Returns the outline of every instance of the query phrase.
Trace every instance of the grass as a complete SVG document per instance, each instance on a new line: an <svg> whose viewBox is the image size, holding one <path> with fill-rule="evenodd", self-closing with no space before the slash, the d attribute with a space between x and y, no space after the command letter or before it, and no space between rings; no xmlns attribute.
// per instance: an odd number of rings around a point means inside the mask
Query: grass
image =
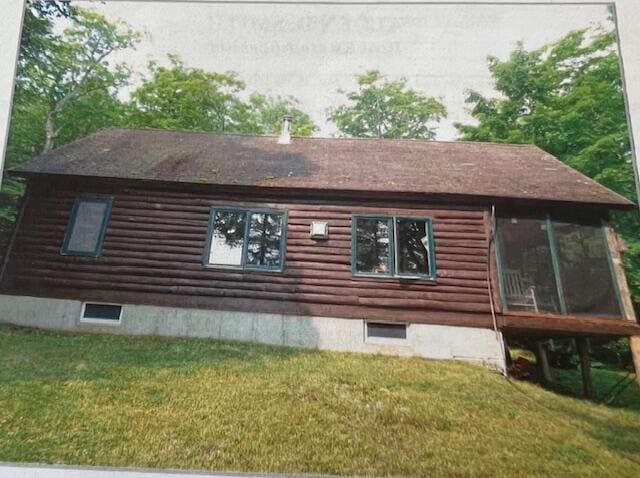
<svg viewBox="0 0 640 478"><path fill-rule="evenodd" d="M299 472L353 475L470 476L511 476L640 477L640 405L632 400L625 408L608 407L557 394L526 383L508 381L493 372L468 364L349 354L330 353L196 339L172 339L53 333L1 326L0 331L0 460L8 461L267 472Z"/></svg>
<svg viewBox="0 0 640 478"><path fill-rule="evenodd" d="M591 364L591 375L597 401L606 401L610 406L623 408L634 409L640 411L640 388L636 382L623 389L621 393L612 393L614 386L623 379L626 381L633 378L629 376L627 371L594 360ZM552 382L547 387L559 393L580 397L584 395L580 369L578 368L570 370L551 368ZM534 354L529 351L517 348L511 348L511 358L524 357L534 364L536 360Z"/></svg>
<svg viewBox="0 0 640 478"><path fill-rule="evenodd" d="M627 372L606 365L598 362L593 362L591 370L593 386L597 393L599 399L605 399L607 395L619 381L627 376ZM566 370L552 369L552 376L555 382L552 387L562 393L567 393L572 395L579 396L583 394L583 387L579 370ZM623 392L616 396L610 406L639 410L640 412L640 390L637 384L626 388Z"/></svg>

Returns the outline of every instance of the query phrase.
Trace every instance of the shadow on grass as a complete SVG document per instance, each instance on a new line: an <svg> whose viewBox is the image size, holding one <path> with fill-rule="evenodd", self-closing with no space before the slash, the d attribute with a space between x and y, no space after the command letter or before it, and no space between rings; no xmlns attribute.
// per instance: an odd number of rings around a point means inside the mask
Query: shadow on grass
<svg viewBox="0 0 640 478"><path fill-rule="evenodd" d="M582 431L608 449L612 452L623 456L634 463L640 465L640 430L637 425L624 425L618 420L613 422L609 419L602 418L598 418L595 414L585 413L575 408L563 406L558 406L557 411L572 419L579 421L587 426L581 427Z"/></svg>
<svg viewBox="0 0 640 478"><path fill-rule="evenodd" d="M599 363L592 368L592 379L597 403L604 403L611 408L618 408L633 412L640 413L640 386L635 380L635 376L622 368L616 368ZM581 375L579 370L563 370L553 369L554 381L548 388L552 391L564 395L580 398L584 398ZM626 384L625 388L617 388L623 378Z"/></svg>
<svg viewBox="0 0 640 478"><path fill-rule="evenodd" d="M534 406L565 417L576 423L581 431L598 442L613 453L617 454L634 463L640 465L640 431L636 425L624 425L618 420L612 421L608 418L598 418L596 414L581 411L579 407L566 405L572 402L549 402L545 404L531 396L520 387L517 380L509 379L508 383ZM626 407L625 411L635 414L640 412L636 407ZM594 406L602 407L610 410L616 407L593 403ZM587 400L574 394L573 397L589 402ZM558 393L553 390L548 391Z"/></svg>
<svg viewBox="0 0 640 478"><path fill-rule="evenodd" d="M205 369L215 369L234 362L245 368L260 368L266 360L289 358L307 351L286 347L279 347L258 344L207 339L142 336L135 337L118 335L86 334L75 332L57 332L1 325L0 330L0 378L1 382L85 380L106 379L118 374L138 375L163 369L179 372L190 372Z"/></svg>

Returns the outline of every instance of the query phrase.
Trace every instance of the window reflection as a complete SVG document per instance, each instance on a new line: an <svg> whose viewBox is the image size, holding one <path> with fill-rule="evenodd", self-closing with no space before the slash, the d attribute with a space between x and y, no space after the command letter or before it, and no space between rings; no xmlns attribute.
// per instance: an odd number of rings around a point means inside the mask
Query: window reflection
<svg viewBox="0 0 640 478"><path fill-rule="evenodd" d="M217 265L238 266L242 265L242 255L245 231L246 213L243 211L215 211L212 227L209 259L209 263Z"/></svg>
<svg viewBox="0 0 640 478"><path fill-rule="evenodd" d="M428 246L428 229L426 221L422 220L406 219L398 218L396 221L397 240L396 238L397 258L398 262L396 266L397 273L402 274L422 274L426 275L430 273Z"/></svg>
<svg viewBox="0 0 640 478"><path fill-rule="evenodd" d="M356 270L361 273L382 274L389 274L390 234L390 221L385 219L363 218L356 218L356 242L357 246L356 263Z"/></svg>
<svg viewBox="0 0 640 478"><path fill-rule="evenodd" d="M281 262L280 251L282 231L282 215L263 213L251 213L250 220L246 260L246 264L250 265L270 267L279 267Z"/></svg>

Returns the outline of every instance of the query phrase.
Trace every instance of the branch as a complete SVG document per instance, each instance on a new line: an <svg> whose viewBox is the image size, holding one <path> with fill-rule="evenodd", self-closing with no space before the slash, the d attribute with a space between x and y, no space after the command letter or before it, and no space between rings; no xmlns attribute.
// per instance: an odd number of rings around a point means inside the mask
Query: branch
<svg viewBox="0 0 640 478"><path fill-rule="evenodd" d="M82 87L88 82L89 75L94 69L91 63L85 70L80 80L67 95L60 100L56 102L53 112L55 114L59 113L69 101L80 96L84 93L85 94L95 90L86 90L82 91ZM99 56L94 63L99 63L107 57L114 49L109 49Z"/></svg>

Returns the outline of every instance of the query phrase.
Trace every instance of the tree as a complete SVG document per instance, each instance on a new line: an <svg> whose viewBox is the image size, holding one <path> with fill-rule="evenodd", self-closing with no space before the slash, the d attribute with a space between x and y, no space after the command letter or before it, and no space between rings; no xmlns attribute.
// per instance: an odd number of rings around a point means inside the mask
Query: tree
<svg viewBox="0 0 640 478"><path fill-rule="evenodd" d="M39 56L47 54L51 49L51 41L53 26L52 20L62 18L73 18L75 12L75 8L71 6L69 1L53 1L27 0L24 15L20 49L19 53L18 62L19 69L24 69L26 65L39 61Z"/></svg>
<svg viewBox="0 0 640 478"><path fill-rule="evenodd" d="M126 83L129 73L125 64L110 65L109 59L113 52L132 47L141 37L122 23L111 23L97 13L70 6L67 1L51 2L27 1L17 69L15 91L4 167L12 167L37 154L105 127L120 123L124 110L117 96L118 89ZM15 216L17 203L24 189L20 180L5 178L0 196L0 238L5 241ZM54 25L61 18L71 25L58 34Z"/></svg>
<svg viewBox="0 0 640 478"><path fill-rule="evenodd" d="M27 87L30 83L27 77L28 72L39 71L43 63L51 61L51 56L60 38L53 33L53 25L55 20L62 18L73 19L76 10L71 7L67 1L59 1L45 2L29 0L26 3L16 77L15 91L5 163L6 167L18 164L28 157L41 151L43 134L44 102L41 96Z"/></svg>
<svg viewBox="0 0 640 478"><path fill-rule="evenodd" d="M197 68L187 68L177 55L169 55L170 66L162 66L155 62L150 62L148 66L149 75L130 97L128 125L136 127L148 127L202 131L251 133L258 134L277 134L280 130L281 119L284 114L291 114L294 118L294 134L305 136L311 135L317 128L311 121L307 114L298 109L296 100L291 97L270 97L255 93L246 102L242 98L246 85L234 72L212 72Z"/></svg>
<svg viewBox="0 0 640 478"><path fill-rule="evenodd" d="M342 135L357 137L396 138L412 138L433 139L435 135L435 126L447 114L446 109L441 102L420 92L408 88L405 77L395 81L387 80L379 71L373 70L356 77L358 85L357 91L346 93L340 89L339 92L345 94L349 103L329 110L328 117L337 127Z"/></svg>
<svg viewBox="0 0 640 478"><path fill-rule="evenodd" d="M245 88L245 84L232 72L217 73L195 68L187 68L177 55L169 55L170 66L164 67L153 61L148 64L149 75L131 95L129 125L137 127L152 127L166 129L178 129L200 131L242 131L246 114L246 107L238 96Z"/></svg>
<svg viewBox="0 0 640 478"><path fill-rule="evenodd" d="M309 117L309 115L298 108L299 102L294 98L290 96L282 97L271 97L256 93L249 98L249 109L252 120L255 124L255 133L262 134L271 134L275 135L280 133L282 124L282 117L285 115L291 115L293 119L291 132L293 136L310 136L319 129Z"/></svg>
<svg viewBox="0 0 640 478"><path fill-rule="evenodd" d="M535 144L586 175L632 200L636 200L634 176L619 63L614 33L600 29L573 31L554 43L535 50L526 51L521 43L504 62L492 56L488 58L489 69L500 96L488 98L474 91L469 92L466 99L477 125L456 124L462 140ZM635 213L613 214L613 223L629 247L624 260L634 299L640 302L640 216Z"/></svg>
<svg viewBox="0 0 640 478"><path fill-rule="evenodd" d="M113 93L127 82L130 74L128 67L122 63L111 65L108 58L115 52L133 47L140 37L121 22L110 23L101 15L90 10L76 9L73 19L73 26L64 30L61 38L52 37L52 49L44 60L22 70L18 78L26 90L47 99L48 105L45 121L45 140L43 150L47 151L53 148L57 137L61 130L57 122L60 115L68 104L96 92Z"/></svg>
<svg viewBox="0 0 640 478"><path fill-rule="evenodd" d="M56 145L61 134L69 141L110 124L109 117L113 118L113 109L120 107L116 95L117 88L124 84L128 76L128 69L122 64L110 66L107 59L111 53L132 46L138 35L126 29L120 24L112 24L96 13L68 6L68 2L28 2L26 12L19 58L6 161L6 166L13 166L38 153L49 150ZM54 20L63 17L71 21L71 26L59 34L54 32ZM79 106L87 112L80 121L64 122L60 118L79 115L70 111ZM91 109L87 109L88 99L102 98ZM107 107L103 111L97 106Z"/></svg>

